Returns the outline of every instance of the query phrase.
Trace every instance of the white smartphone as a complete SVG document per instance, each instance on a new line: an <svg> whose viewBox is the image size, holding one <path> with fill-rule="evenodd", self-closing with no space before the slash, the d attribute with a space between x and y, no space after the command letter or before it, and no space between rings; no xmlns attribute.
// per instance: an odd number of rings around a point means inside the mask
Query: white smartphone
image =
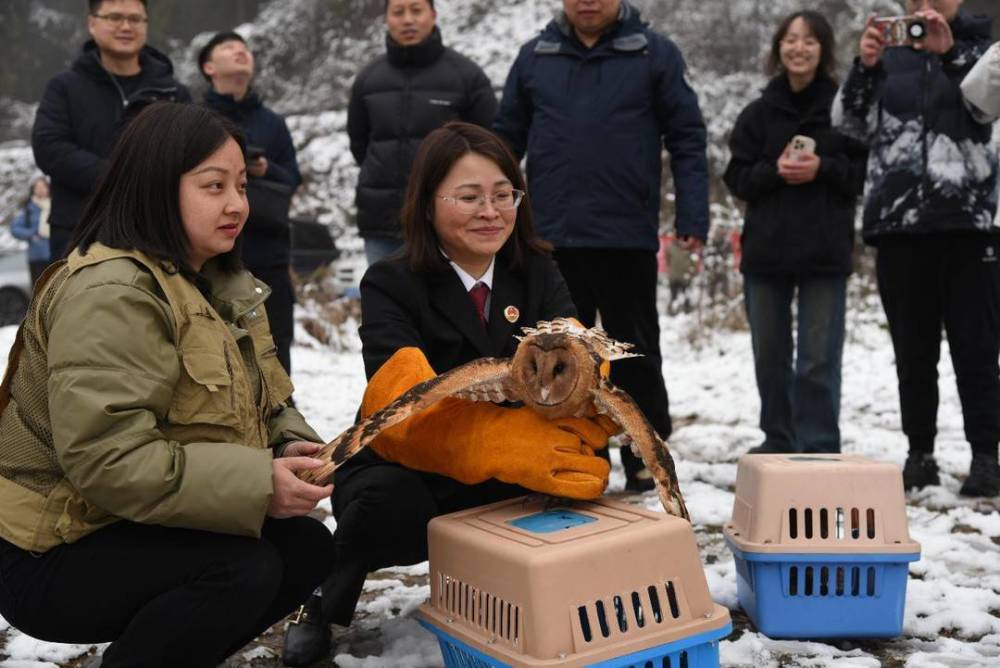
<svg viewBox="0 0 1000 668"><path fill-rule="evenodd" d="M810 137L802 135L796 135L791 140L789 144L789 157L794 160L801 160L806 156L815 154L816 143L814 139Z"/></svg>

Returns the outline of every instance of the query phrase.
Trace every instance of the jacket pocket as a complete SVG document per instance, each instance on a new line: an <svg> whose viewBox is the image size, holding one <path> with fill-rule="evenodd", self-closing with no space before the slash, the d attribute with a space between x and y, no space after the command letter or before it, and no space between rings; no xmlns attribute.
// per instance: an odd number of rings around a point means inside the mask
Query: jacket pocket
<svg viewBox="0 0 1000 668"><path fill-rule="evenodd" d="M167 417L170 422L184 424L210 423L237 426L238 422L232 374L232 363L227 353L223 337L216 329L212 321L202 323L192 320L187 325L181 336L180 356L182 363L181 373Z"/></svg>

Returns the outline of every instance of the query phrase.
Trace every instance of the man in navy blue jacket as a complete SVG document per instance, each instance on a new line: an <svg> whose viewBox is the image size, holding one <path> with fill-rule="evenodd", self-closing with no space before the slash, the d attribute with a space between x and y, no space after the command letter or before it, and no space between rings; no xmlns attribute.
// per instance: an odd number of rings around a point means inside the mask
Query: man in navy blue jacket
<svg viewBox="0 0 1000 668"><path fill-rule="evenodd" d="M255 60L244 39L236 32L223 32L215 35L199 53L199 68L212 85L205 97L205 104L232 120L245 133L247 145L248 196L251 207L251 213L242 236L242 257L246 268L273 290L265 304L279 360L287 371L291 374L290 351L294 329L294 290L290 276L290 229L287 213L291 195L302 182L293 141L284 119L264 105L250 86L255 69Z"/></svg>
<svg viewBox="0 0 1000 668"><path fill-rule="evenodd" d="M599 311L603 326L613 338L634 343L641 357L615 363L613 381L632 395L661 437L668 438L671 428L667 393L662 374L656 294L662 146L669 152L676 193L676 231L686 249L696 251L706 238L709 224L706 130L696 96L685 78L685 62L675 43L644 25L637 10L625 0L563 0L563 14L551 22L540 36L523 45L508 77L494 130L506 139L519 157L527 154L527 177L535 221L541 234L556 247L555 258L567 282L583 323L592 327ZM639 459L623 448L622 455L629 490L652 489L652 481Z"/></svg>
<svg viewBox="0 0 1000 668"><path fill-rule="evenodd" d="M146 44L148 19L145 0L90 0L87 22L91 39L84 44L82 51L69 70L56 75L47 84L38 108L32 132L32 146L36 163L51 179L50 250L52 260L62 256L85 206L108 164L108 155L125 122L147 103L159 100L186 102L191 100L189 91L174 79L172 65L168 57Z"/></svg>

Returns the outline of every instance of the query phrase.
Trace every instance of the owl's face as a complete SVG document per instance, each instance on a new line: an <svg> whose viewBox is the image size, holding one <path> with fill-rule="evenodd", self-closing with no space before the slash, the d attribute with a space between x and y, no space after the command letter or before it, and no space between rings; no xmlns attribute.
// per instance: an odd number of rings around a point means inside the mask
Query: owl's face
<svg viewBox="0 0 1000 668"><path fill-rule="evenodd" d="M523 402L549 419L575 415L591 397L591 391L597 387L599 375L599 366L587 346L578 338L570 335L545 333L526 337L519 346L511 363L511 375L518 387Z"/></svg>

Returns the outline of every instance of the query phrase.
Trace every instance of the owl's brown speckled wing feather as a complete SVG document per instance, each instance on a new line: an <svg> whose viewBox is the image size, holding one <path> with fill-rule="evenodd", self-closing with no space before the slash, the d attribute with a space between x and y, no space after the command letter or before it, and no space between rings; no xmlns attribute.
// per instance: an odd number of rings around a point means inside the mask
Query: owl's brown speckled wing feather
<svg viewBox="0 0 1000 668"><path fill-rule="evenodd" d="M652 475L661 503L667 513L690 520L689 515L678 484L674 463L667 444L658 435L646 419L638 406L627 393L611 384L607 379L602 379L600 388L594 391L594 403L599 412L608 414L623 430L630 438L635 449Z"/></svg>
<svg viewBox="0 0 1000 668"><path fill-rule="evenodd" d="M355 424L320 450L315 457L324 461L324 466L300 472L299 477L305 481L314 484L325 484L341 464L367 446L380 432L393 426L447 397L456 397L476 401L504 402L518 400L509 384L510 359L483 358L465 364L413 387L384 408Z"/></svg>

